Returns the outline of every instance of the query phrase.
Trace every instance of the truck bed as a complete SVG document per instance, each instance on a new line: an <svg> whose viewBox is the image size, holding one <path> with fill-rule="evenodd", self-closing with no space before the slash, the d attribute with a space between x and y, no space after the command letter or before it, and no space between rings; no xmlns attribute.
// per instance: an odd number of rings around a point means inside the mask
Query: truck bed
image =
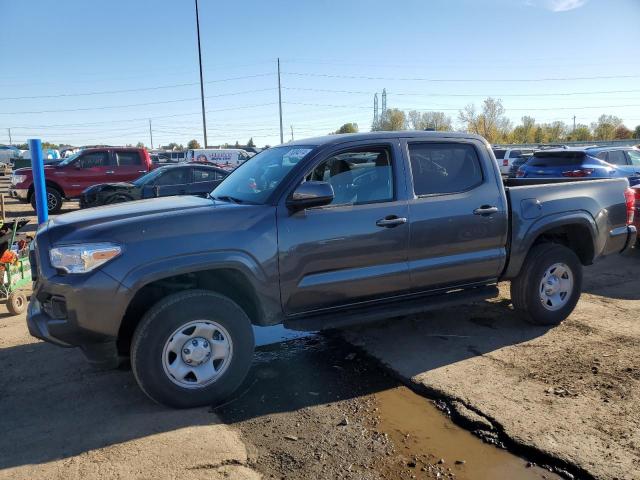
<svg viewBox="0 0 640 480"><path fill-rule="evenodd" d="M591 257L589 263L599 257L622 250L627 243L626 214L624 192L629 183L626 179L554 179L509 179L504 182L510 214L509 250L510 256L509 263L502 278L512 278L519 270L530 247L539 236L539 232L553 228L556 223L559 228L569 220L576 226L569 234L593 239L592 250L585 252L585 257ZM586 243L589 250L592 246Z"/></svg>

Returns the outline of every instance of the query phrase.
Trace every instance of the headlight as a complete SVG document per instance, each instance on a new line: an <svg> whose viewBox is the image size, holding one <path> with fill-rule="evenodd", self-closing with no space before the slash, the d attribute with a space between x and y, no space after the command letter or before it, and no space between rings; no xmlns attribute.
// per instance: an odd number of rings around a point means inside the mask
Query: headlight
<svg viewBox="0 0 640 480"><path fill-rule="evenodd" d="M87 273L104 264L110 260L118 256L122 250L120 246L110 243L95 243L93 244L85 244L71 245L52 248L49 253L52 266L56 268L72 274Z"/></svg>
<svg viewBox="0 0 640 480"><path fill-rule="evenodd" d="M12 185L16 185L25 181L27 177L26 175L12 175L11 179L11 183Z"/></svg>

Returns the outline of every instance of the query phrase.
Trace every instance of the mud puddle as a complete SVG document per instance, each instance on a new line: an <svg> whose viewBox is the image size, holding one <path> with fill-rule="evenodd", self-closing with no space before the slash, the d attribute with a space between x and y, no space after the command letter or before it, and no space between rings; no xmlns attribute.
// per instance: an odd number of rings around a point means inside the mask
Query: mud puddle
<svg viewBox="0 0 640 480"><path fill-rule="evenodd" d="M356 351L347 343L331 335L313 335L277 343L270 343L288 331L261 331L263 346L257 348L253 366L237 397L222 405L212 409L223 421L239 429L251 452L249 464L266 478L309 479L341 478L350 479L451 478L474 479L497 478L520 479L561 478L539 468L526 468L526 461L505 451L489 445L457 426L430 401L414 393L402 385L375 361ZM456 465L454 460L465 460L464 464ZM437 464L440 458L445 460L445 464Z"/></svg>
<svg viewBox="0 0 640 480"><path fill-rule="evenodd" d="M406 387L400 386L374 394L378 408L378 428L388 434L395 445L399 455L406 456L416 478L430 478L439 474L444 478L453 476L461 480L480 480L501 478L518 480L561 479L557 475L537 466L527 466L528 462L504 450L483 442L469 432L456 425L430 401L412 391Z"/></svg>

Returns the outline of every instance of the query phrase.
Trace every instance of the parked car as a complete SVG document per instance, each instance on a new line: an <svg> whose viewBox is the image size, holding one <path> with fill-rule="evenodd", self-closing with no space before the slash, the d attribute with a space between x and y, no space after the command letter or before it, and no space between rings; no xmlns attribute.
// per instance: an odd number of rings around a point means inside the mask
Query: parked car
<svg viewBox="0 0 640 480"><path fill-rule="evenodd" d="M517 172L517 178L560 178L564 177L579 178L615 178L626 177L632 186L640 182L640 150L628 147L593 147L584 149L547 150L535 152L532 158L519 168Z"/></svg>
<svg viewBox="0 0 640 480"><path fill-rule="evenodd" d="M536 324L556 325L572 312L581 295L582 268L604 256L624 251L637 240L626 178L592 181L507 179L505 188L488 143L480 136L465 133L412 131L408 132L376 132L302 140L265 150L232 172L207 198L183 196L82 210L53 218L38 230L31 261L35 284L26 320L32 336L63 346L80 346L89 360L104 367L117 365L120 358L129 356L136 380L146 394L158 402L177 407L215 404L231 395L243 381L253 360L254 340L252 324L264 326L282 323L288 328L310 330L341 327L358 322L383 319L497 296L497 281L510 280L513 306L524 318Z"/></svg>
<svg viewBox="0 0 640 480"><path fill-rule="evenodd" d="M90 187L83 191L80 197L80 207L85 208L150 198L180 195L193 195L204 196L210 193L229 173L221 169L207 165L182 164L176 165L162 166L129 183L124 182L99 184Z"/></svg>
<svg viewBox="0 0 640 480"><path fill-rule="evenodd" d="M505 148L493 147L493 152L499 165L500 173L503 175L508 175L514 162L514 161L528 159L533 153L535 149L519 148L512 149L510 148Z"/></svg>
<svg viewBox="0 0 640 480"><path fill-rule="evenodd" d="M152 166L148 152L143 148L108 147L86 149L53 165L45 165L45 172L47 199L49 213L57 213L61 210L63 201L78 197L87 187L107 181L127 182L135 179L151 170ZM11 196L25 202L30 202L35 210L35 199L33 183L33 176L31 168L19 168L12 173L10 191Z"/></svg>
<svg viewBox="0 0 640 480"><path fill-rule="evenodd" d="M22 152L18 148L11 145L0 145L0 163L9 164L14 158L20 158Z"/></svg>
<svg viewBox="0 0 640 480"><path fill-rule="evenodd" d="M507 175L508 178L516 178L518 169L523 165L529 160L533 157L533 153L532 153L525 156L524 155L521 157L516 159L512 162L511 166Z"/></svg>
<svg viewBox="0 0 640 480"><path fill-rule="evenodd" d="M633 204L635 209L634 208L634 213L633 222L636 228L636 229L640 229L640 183L632 187L634 194ZM640 239L638 239L636 243L636 248L640 248Z"/></svg>

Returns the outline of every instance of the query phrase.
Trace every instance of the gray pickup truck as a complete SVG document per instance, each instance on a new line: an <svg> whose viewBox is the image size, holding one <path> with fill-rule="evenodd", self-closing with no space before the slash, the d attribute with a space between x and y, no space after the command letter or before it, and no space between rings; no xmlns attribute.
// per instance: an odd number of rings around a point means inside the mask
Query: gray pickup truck
<svg viewBox="0 0 640 480"><path fill-rule="evenodd" d="M298 141L266 150L236 169L207 198L179 197L144 200L56 216L38 230L32 256L35 284L27 319L31 335L62 346L79 346L91 362L111 367L127 356L140 386L154 401L181 408L216 403L231 395L243 381L252 361L254 345L253 325L267 326L281 323L293 329L324 329L417 312L496 296L496 282L510 279L513 307L532 323L557 325L572 312L581 294L582 267L605 255L621 252L633 245L636 235L625 179L564 182L557 180L513 180L504 185L490 146L483 138L469 134L413 131L330 136Z"/></svg>

